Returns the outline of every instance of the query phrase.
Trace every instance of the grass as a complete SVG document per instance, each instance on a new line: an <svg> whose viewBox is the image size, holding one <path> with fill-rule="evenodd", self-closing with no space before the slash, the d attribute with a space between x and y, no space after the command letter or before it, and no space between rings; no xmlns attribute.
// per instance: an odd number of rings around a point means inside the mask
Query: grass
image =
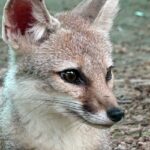
<svg viewBox="0 0 150 150"><path fill-rule="evenodd" d="M150 12L149 10L150 6L150 1L148 0L121 0L121 4L120 11L117 18L115 23L115 27L113 31L113 41L116 43L126 43L132 45L130 46L149 45L150 47L150 37L149 33L150 27L149 28ZM144 15L145 16L141 17L135 15L136 11L139 11L144 13ZM119 32L118 33L119 27L121 31Z"/></svg>

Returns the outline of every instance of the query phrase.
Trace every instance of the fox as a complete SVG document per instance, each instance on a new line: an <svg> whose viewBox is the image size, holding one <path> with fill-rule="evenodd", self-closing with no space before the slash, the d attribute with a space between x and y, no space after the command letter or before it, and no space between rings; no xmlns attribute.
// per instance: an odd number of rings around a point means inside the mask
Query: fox
<svg viewBox="0 0 150 150"><path fill-rule="evenodd" d="M113 86L114 82L112 53L113 47L110 38L110 33L115 18L119 9L119 0L83 0L77 6L71 10L65 11L52 15L48 10L44 0L7 0L6 4L4 8L2 26L2 38L9 48L8 55L9 55L8 68L5 78L1 94L0 119L0 135L2 140L1 149L4 150L108 150L112 149L108 131L110 127L124 118L124 112L117 103L117 99L113 93Z"/></svg>

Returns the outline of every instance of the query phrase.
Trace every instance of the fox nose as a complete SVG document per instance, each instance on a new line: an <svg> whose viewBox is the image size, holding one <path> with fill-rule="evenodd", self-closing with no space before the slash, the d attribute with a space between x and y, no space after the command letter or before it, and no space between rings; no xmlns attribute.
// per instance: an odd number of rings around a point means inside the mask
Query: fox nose
<svg viewBox="0 0 150 150"><path fill-rule="evenodd" d="M119 108L113 107L115 108L111 108L107 110L107 115L112 121L117 122L121 120L124 116L124 111Z"/></svg>

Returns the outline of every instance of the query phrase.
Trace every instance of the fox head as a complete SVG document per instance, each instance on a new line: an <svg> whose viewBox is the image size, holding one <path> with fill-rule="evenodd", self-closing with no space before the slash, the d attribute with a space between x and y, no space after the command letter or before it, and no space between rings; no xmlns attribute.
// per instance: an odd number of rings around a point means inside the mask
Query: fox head
<svg viewBox="0 0 150 150"><path fill-rule="evenodd" d="M26 80L30 79L30 81L37 80L39 81L38 87L28 86L30 92L34 87L40 93L45 93L49 96L46 100L42 96L36 96L36 92L26 94L27 89L23 91L21 88L19 90L24 92L24 94L20 95L19 100L20 104L22 100L29 102L31 98L33 103L37 103L37 98L46 101L45 105L51 105L45 108L50 112L53 106L55 112L67 117L76 117L84 121L89 124L94 125L105 126L110 125L121 120L124 114L118 107L117 100L112 92L113 84L113 75L112 71L113 63L111 55L112 47L109 36L110 31L115 17L118 10L118 0L89 0L81 2L77 7L70 11L58 14L54 17L50 15L43 0L8 0L4 9L3 26L3 40L14 49L17 58L16 61L17 70L15 79L17 84L22 80ZM46 86L41 86L42 84Z"/></svg>

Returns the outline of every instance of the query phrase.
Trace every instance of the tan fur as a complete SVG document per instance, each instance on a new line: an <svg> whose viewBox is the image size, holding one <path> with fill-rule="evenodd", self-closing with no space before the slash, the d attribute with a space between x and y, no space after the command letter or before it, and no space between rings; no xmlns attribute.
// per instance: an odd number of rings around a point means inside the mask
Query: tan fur
<svg viewBox="0 0 150 150"><path fill-rule="evenodd" d="M115 124L105 115L108 108L118 106L115 97L112 92L113 80L107 83L105 78L109 67L113 65L111 56L112 46L109 37L109 33L115 14L116 16L118 0L104 0L88 0L82 3L71 11L58 14L56 18L52 17L47 10L43 0L22 0L30 3L32 7L32 14L36 21L33 24L31 28L27 28L24 36L17 28L17 32L12 32L12 28L16 28L9 17L13 3L18 0L8 0L4 11L3 28L3 38L10 46L10 64L5 83L2 96L4 103L1 112L1 125L4 136L8 135L8 142L5 143L7 149L11 148L13 150L21 149L52 150L111 150L108 136L103 130L105 126ZM70 68L80 68L89 80L89 84L85 86L79 86L64 82L57 73ZM93 113L89 112L85 116L82 107L86 102L93 111ZM68 111L69 110L76 112L76 116ZM107 7L112 8L110 14ZM102 28L105 24L106 28ZM15 61L15 55L17 56Z"/></svg>

